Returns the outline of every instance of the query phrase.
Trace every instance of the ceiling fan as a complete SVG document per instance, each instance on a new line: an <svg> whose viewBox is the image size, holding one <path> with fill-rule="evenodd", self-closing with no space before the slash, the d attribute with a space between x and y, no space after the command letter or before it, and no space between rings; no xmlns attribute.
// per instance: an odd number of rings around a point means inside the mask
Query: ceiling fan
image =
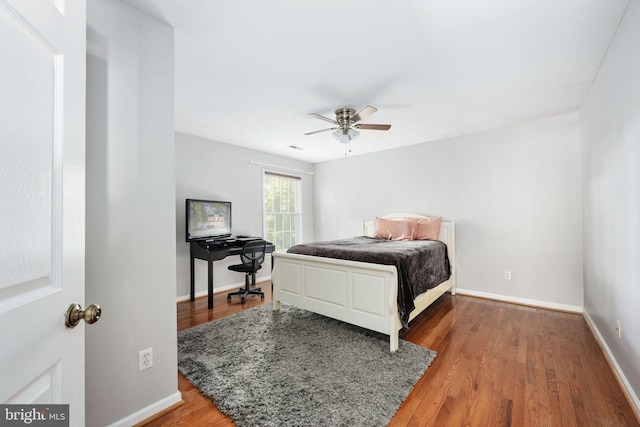
<svg viewBox="0 0 640 427"><path fill-rule="evenodd" d="M358 123L364 118L372 114L378 110L375 107L367 106L358 112L350 108L341 108L335 111L336 118L332 119L316 113L309 113L308 115L331 123L336 126L306 133L304 135L310 135L327 131L333 130L332 136L343 144L348 143L360 134L356 129L373 130L388 130L392 126L388 124L368 124Z"/></svg>

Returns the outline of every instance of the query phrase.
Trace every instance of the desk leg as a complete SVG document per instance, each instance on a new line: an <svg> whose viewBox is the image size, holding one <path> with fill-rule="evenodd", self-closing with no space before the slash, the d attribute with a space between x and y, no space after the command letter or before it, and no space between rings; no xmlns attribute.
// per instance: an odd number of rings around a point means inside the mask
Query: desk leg
<svg viewBox="0 0 640 427"><path fill-rule="evenodd" d="M194 274L194 256L193 251L190 251L190 300L193 301L195 300L195 293Z"/></svg>
<svg viewBox="0 0 640 427"><path fill-rule="evenodd" d="M213 261L209 259L208 264L208 309L212 309L213 307Z"/></svg>

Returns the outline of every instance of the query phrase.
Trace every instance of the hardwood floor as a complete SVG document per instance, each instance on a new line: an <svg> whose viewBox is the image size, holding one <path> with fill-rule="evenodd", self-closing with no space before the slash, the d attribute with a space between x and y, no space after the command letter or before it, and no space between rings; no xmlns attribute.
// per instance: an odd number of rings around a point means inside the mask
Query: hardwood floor
<svg viewBox="0 0 640 427"><path fill-rule="evenodd" d="M583 317L579 315L521 306L470 297L445 295L411 323L411 329L401 338L438 351L438 356L414 388L391 422L390 426L639 426L639 422L624 395ZM185 404L145 425L150 426L234 426L232 420L219 410L179 373L179 388ZM178 331L262 304L258 297L250 297L243 307L236 298L228 304L225 293L215 295L213 311L206 310L206 298L178 303ZM263 284L263 290L267 290L264 303L271 302L270 286Z"/></svg>

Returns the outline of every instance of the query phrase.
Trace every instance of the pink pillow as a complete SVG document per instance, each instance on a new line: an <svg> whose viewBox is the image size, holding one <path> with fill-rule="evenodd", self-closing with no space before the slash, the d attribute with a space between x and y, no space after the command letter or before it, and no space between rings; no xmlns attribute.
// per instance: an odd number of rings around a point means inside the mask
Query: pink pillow
<svg viewBox="0 0 640 427"><path fill-rule="evenodd" d="M376 217L375 222L375 228L374 237L390 240L412 240L414 233L414 223L404 220L390 220Z"/></svg>
<svg viewBox="0 0 640 427"><path fill-rule="evenodd" d="M442 217L434 217L432 218L406 218L404 219L414 224L414 229L413 240L438 240L439 235L442 221Z"/></svg>

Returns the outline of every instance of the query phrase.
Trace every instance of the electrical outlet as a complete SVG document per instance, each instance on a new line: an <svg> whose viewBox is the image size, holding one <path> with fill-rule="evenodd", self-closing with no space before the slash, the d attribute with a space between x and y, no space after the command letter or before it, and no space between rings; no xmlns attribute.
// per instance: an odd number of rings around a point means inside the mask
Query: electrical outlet
<svg viewBox="0 0 640 427"><path fill-rule="evenodd" d="M618 338L621 338L621 323L618 319L616 322L616 330Z"/></svg>
<svg viewBox="0 0 640 427"><path fill-rule="evenodd" d="M511 280L511 273L510 271L506 271L505 270L504 275L505 280Z"/></svg>
<svg viewBox="0 0 640 427"><path fill-rule="evenodd" d="M142 371L151 368L153 365L153 352L152 348L148 348L139 352L139 371Z"/></svg>

